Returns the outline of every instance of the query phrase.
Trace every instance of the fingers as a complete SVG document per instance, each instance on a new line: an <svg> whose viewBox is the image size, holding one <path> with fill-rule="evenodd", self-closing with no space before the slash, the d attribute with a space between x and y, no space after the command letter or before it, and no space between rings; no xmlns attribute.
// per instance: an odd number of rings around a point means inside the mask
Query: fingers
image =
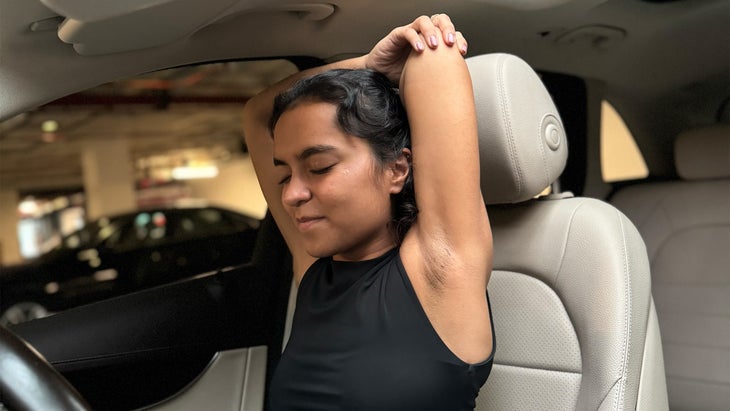
<svg viewBox="0 0 730 411"><path fill-rule="evenodd" d="M425 39L426 43L430 48L435 49L438 45L438 41L439 37L437 28L430 18L426 16L419 16L410 26L419 33Z"/></svg>
<svg viewBox="0 0 730 411"><path fill-rule="evenodd" d="M445 14L441 13L432 15L430 19L434 26L440 29L445 43L450 46L454 45L456 41L456 31L454 26L449 16Z"/></svg>
<svg viewBox="0 0 730 411"><path fill-rule="evenodd" d="M395 39L399 39L406 42L411 45L412 48L420 52L425 50L425 40L420 33L413 28L408 26L399 27L394 29L388 37Z"/></svg>
<svg viewBox="0 0 730 411"><path fill-rule="evenodd" d="M468 44L465 38L461 32L457 30L456 35L456 41L455 43L462 56L466 56L468 48Z"/></svg>
<svg viewBox="0 0 730 411"><path fill-rule="evenodd" d="M406 27L410 29L408 34L412 36L416 33L429 48L435 49L438 45L441 38L447 46L456 46L462 55L466 55L468 44L465 38L461 32L456 31L455 26L448 15L442 13L432 15L431 17L423 16L418 17L415 21ZM418 41L414 36L412 44L419 52L423 50L414 46Z"/></svg>

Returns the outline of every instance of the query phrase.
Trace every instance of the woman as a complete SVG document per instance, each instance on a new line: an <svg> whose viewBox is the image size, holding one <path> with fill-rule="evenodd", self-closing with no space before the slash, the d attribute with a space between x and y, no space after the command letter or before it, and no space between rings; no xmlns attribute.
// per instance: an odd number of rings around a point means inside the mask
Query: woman
<svg viewBox="0 0 730 411"><path fill-rule="evenodd" d="M444 13L396 28L364 56L305 71L274 85L248 102L244 112L244 130L257 175L271 211L291 251L299 291L291 337L274 376L270 391L272 410L473 410L475 398L490 372L494 341L486 292L492 261L491 231L480 190L476 119L470 78L463 57L467 43ZM391 87L399 83L399 93Z"/></svg>

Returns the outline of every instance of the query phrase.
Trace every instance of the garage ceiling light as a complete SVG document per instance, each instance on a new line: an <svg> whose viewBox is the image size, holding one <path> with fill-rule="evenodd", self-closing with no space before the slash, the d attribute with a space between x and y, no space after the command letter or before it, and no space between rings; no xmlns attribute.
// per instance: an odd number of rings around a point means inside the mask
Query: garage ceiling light
<svg viewBox="0 0 730 411"><path fill-rule="evenodd" d="M177 167L173 168L172 173L172 178L176 180L198 179L205 178L215 178L218 174L218 167L214 165L208 166L187 166Z"/></svg>

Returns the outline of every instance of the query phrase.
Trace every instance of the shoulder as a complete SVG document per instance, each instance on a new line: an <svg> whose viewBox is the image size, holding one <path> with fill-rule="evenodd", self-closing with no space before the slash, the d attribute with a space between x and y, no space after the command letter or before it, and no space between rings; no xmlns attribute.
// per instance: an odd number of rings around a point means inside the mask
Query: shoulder
<svg viewBox="0 0 730 411"><path fill-rule="evenodd" d="M302 268L299 272L294 272L294 279L300 290L307 284L312 283L313 279L322 275L327 269L329 265L330 257L324 258L310 258L307 266Z"/></svg>

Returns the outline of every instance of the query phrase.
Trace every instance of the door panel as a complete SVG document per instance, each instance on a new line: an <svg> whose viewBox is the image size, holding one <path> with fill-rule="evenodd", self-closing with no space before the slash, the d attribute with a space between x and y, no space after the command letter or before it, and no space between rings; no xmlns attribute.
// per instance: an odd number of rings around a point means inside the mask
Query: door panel
<svg viewBox="0 0 730 411"><path fill-rule="evenodd" d="M151 411L197 411L203 409L211 409L223 411L262 411L264 407L264 394L266 381L267 349L266 345L248 348L233 350L217 353L202 375L191 384L172 397L158 404L143 409Z"/></svg>
<svg viewBox="0 0 730 411"><path fill-rule="evenodd" d="M30 343L74 385L95 409L115 410L140 408L171 398L201 376L211 363L228 362L230 356L224 355L222 361L215 353L241 348L269 345L278 323L272 315L277 305L271 298L274 284L266 272L259 271L252 264L229 271L159 287L66 311L47 318L17 325L11 329ZM264 366L257 377L266 379Z"/></svg>
<svg viewBox="0 0 730 411"><path fill-rule="evenodd" d="M206 395L211 402L213 397L207 394L209 380L220 381L225 371L240 373L244 366L243 380L231 378L226 390L244 389L241 399L233 401L244 405L242 410L259 410L281 352L288 298L292 279L290 254L272 218L269 214L261 224L251 262L242 266L157 287L61 312L52 316L9 327L32 345L73 384L96 410L124 410L144 408L174 400L195 403Z"/></svg>

